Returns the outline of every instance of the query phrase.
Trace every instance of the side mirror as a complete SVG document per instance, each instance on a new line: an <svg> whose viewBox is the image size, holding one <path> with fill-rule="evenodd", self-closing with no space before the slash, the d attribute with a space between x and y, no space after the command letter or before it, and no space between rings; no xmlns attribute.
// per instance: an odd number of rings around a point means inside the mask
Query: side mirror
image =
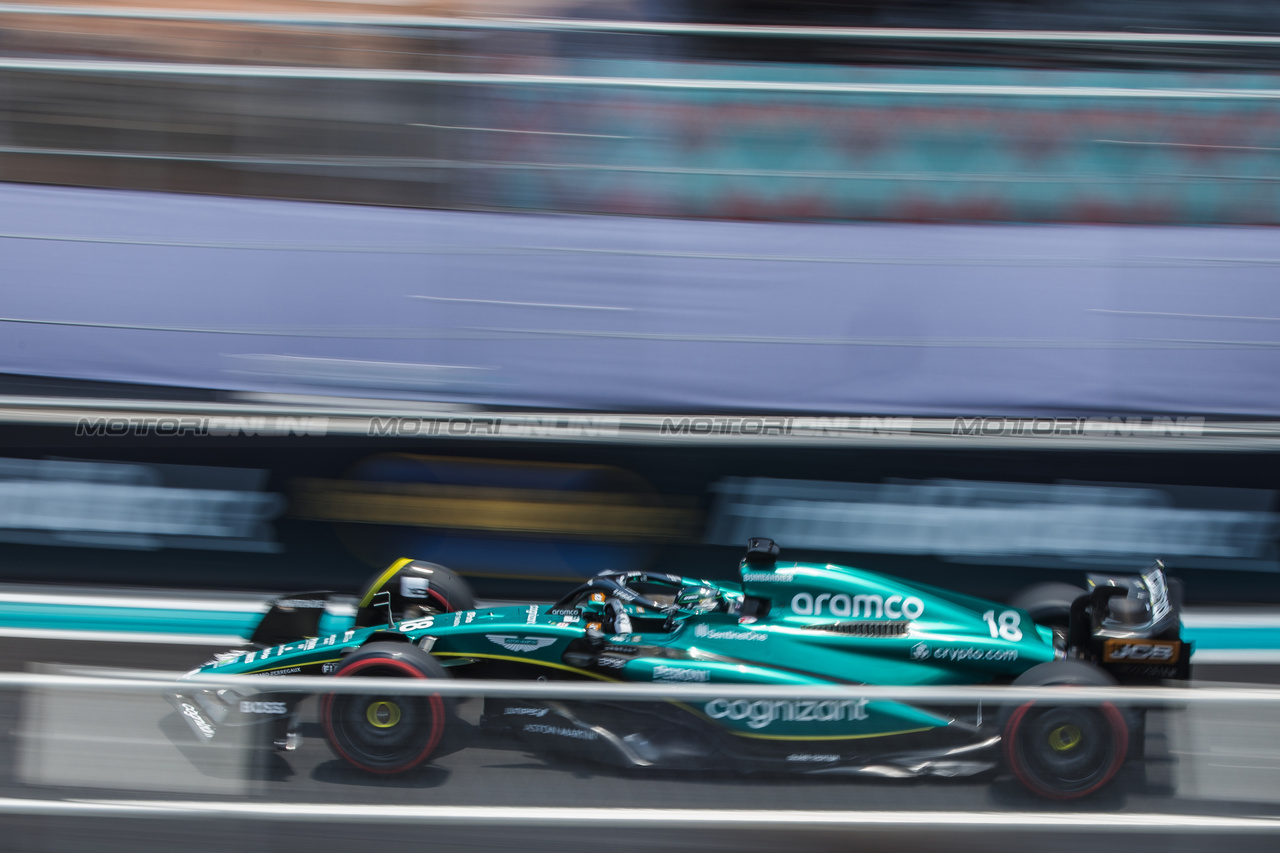
<svg viewBox="0 0 1280 853"><path fill-rule="evenodd" d="M769 565L775 563L780 553L780 548L772 539L756 537L748 539L748 548L743 562L749 565Z"/></svg>

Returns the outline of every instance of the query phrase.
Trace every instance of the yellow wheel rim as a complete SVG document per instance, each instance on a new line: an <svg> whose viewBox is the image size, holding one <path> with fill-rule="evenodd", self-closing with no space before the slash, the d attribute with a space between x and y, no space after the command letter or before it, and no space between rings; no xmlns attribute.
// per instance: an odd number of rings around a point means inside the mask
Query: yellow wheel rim
<svg viewBox="0 0 1280 853"><path fill-rule="evenodd" d="M401 711L395 703L383 700L370 704L366 711L366 717L369 723L378 728L390 728L398 724L401 718Z"/></svg>
<svg viewBox="0 0 1280 853"><path fill-rule="evenodd" d="M1075 748L1082 741L1082 734L1078 727L1071 725L1063 725L1051 731L1049 735L1049 744L1054 751L1064 752Z"/></svg>

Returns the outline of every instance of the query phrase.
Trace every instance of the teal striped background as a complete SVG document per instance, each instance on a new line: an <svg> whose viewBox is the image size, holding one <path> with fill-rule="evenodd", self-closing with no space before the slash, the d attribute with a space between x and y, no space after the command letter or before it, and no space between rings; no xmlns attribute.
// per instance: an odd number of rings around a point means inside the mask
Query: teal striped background
<svg viewBox="0 0 1280 853"><path fill-rule="evenodd" d="M20 630L195 635L247 638L257 623L261 611L252 609L252 601L238 601L228 605L216 598L194 599L179 606L133 606L129 604L65 604L7 600L0 592L0 628L11 634ZM1241 624L1231 625L1231 613L1216 610L1211 618L1190 612L1183 633L1184 639L1195 642L1198 650L1274 650L1280 654L1280 611L1261 613L1255 610L1242 610ZM343 630L352 617L327 614L321 624L322 634Z"/></svg>

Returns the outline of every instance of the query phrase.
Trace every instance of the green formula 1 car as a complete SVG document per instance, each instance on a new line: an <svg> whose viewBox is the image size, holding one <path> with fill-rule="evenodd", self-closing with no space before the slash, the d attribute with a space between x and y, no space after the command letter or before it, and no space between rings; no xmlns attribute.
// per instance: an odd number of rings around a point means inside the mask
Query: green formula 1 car
<svg viewBox="0 0 1280 853"><path fill-rule="evenodd" d="M191 674L291 674L367 677L601 680L674 684L847 685L1112 684L1188 678L1191 647L1180 640L1180 586L1167 580L1159 563L1137 576L1091 577L1088 591L1059 584L1035 586L1006 606L841 565L777 562L778 547L768 539L753 539L741 567L741 583L722 583L648 572L601 574L552 604L478 608L462 580L440 565L401 559L373 581L359 599L353 624L321 630L334 595L318 592L277 598L252 638L253 649L225 653ZM1109 783L1126 760L1141 757L1143 711L1113 707L1030 702L999 707L928 708L848 695L830 700L712 698L695 702L532 701L486 698L479 731L514 737L522 747L566 753L585 760L639 768L962 776L1005 767L1033 792L1058 799L1087 795ZM401 773L429 761L456 723L451 702L439 696L370 693L322 695L319 710L325 738L341 759L371 773ZM241 695L200 687L170 698L199 740L212 741L227 726L259 726L279 748L297 744L299 693Z"/></svg>

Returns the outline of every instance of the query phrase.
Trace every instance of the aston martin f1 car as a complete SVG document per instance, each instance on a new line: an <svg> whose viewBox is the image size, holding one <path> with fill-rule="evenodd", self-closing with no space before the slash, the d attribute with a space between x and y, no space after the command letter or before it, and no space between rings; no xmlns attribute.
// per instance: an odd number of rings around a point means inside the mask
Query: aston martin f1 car
<svg viewBox="0 0 1280 853"><path fill-rule="evenodd" d="M1088 589L1059 584L1035 586L1004 605L850 567L781 561L773 541L753 538L740 568L740 582L715 582L652 572L603 573L552 604L477 608L463 580L442 566L408 559L397 561L367 585L346 625L333 625L334 593L308 592L275 599L246 648L228 652L189 674L191 689L169 698L199 741L213 742L226 727L255 726L278 748L293 749L299 738L298 692L241 695L229 689L201 689L201 675L250 674L550 680L565 679L708 685L1115 685L1188 678L1191 646L1180 638L1181 592L1159 563L1133 576L1090 576ZM1048 797L1073 799L1107 786L1127 760L1141 758L1144 711L1107 704L1007 703L1000 707L937 708L863 698L844 690L837 698L813 700L718 697L692 702L531 701L487 698L476 732L499 734L525 748L571 755L577 759L633 768L957 776L1007 769L1032 792ZM440 695L323 694L318 708L324 737L340 759L371 774L400 774L432 760L451 729L461 728L452 703Z"/></svg>

